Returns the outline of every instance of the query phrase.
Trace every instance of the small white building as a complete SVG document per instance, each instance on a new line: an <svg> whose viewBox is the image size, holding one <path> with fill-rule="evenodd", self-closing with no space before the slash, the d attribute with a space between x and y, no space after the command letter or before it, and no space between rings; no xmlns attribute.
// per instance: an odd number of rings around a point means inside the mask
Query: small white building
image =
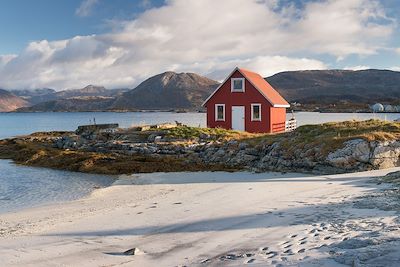
<svg viewBox="0 0 400 267"><path fill-rule="evenodd" d="M377 103L373 105L372 108L373 112L383 112L385 109L383 105L379 103Z"/></svg>
<svg viewBox="0 0 400 267"><path fill-rule="evenodd" d="M395 108L391 105L389 104L384 106L384 111L387 112L395 112Z"/></svg>

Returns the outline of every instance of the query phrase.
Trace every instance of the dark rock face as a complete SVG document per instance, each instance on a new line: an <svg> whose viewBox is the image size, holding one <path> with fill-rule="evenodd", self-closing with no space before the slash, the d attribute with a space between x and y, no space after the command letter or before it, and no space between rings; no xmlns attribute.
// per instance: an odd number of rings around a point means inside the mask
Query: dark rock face
<svg viewBox="0 0 400 267"><path fill-rule="evenodd" d="M153 110L182 109L199 109L202 103L213 91L220 83L193 73L182 73L166 72L152 77L143 82L133 90L125 93L115 101L112 107L115 109L130 109Z"/></svg>
<svg viewBox="0 0 400 267"><path fill-rule="evenodd" d="M368 103L385 102L394 103L400 96L400 72L384 70L372 70L349 71L351 70L319 70L299 71L281 72L265 79L284 96L288 101L298 101L302 103L336 103L339 101L347 101L355 103Z"/></svg>
<svg viewBox="0 0 400 267"><path fill-rule="evenodd" d="M17 96L5 90L0 89L0 112L5 112L12 111L21 107L25 107L25 106L29 105L29 103L20 97Z"/></svg>

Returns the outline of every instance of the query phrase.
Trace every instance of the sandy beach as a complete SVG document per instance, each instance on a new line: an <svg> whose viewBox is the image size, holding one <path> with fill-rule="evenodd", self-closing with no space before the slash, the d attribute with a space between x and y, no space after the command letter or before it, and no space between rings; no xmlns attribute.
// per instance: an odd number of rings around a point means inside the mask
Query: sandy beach
<svg viewBox="0 0 400 267"><path fill-rule="evenodd" d="M110 187L97 190L85 199L39 207L0 215L0 251L2 266L242 266L247 264L256 266L396 266L400 260L400 224L397 213L399 209L398 192L392 191L390 185L373 183L373 177L380 176L400 168L338 175L317 176L298 174L236 172L160 173L127 176L123 176ZM136 255L126 255L122 252L138 247Z"/></svg>

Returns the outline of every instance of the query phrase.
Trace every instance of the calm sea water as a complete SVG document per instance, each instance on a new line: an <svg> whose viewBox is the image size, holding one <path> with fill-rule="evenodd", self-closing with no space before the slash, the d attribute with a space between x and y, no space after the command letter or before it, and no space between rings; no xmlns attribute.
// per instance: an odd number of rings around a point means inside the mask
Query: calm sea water
<svg viewBox="0 0 400 267"><path fill-rule="evenodd" d="M66 113L48 113L0 113L0 139L6 138L14 136L28 134L39 131L64 130L75 130L79 125L92 123L94 118L97 124L104 123L119 123L121 127L128 127L133 125L152 124L177 121L192 126L206 126L206 113L183 113L161 112L129 112L125 113L107 112L88 112ZM364 120L374 118L392 120L400 118L400 114L392 113L383 114L361 113L327 113L305 112L294 113L299 125L315 124L333 121L340 121L356 119L357 120ZM288 114L287 117L291 118L293 114Z"/></svg>
<svg viewBox="0 0 400 267"><path fill-rule="evenodd" d="M18 166L7 160L0 160L0 213L11 211L47 203L77 199L82 197L93 191L95 187L104 187L110 185L116 177L86 174L30 167ZM75 130L78 125L91 123L95 117L96 123L119 123L121 127L128 127L133 125L150 124L178 121L191 126L206 126L206 113L179 113L157 112L130 112L126 113L104 112L85 112L83 113L0 113L0 139L41 131L62 130ZM363 120L373 118L392 120L399 118L400 114L372 114L350 113L323 113L301 112L294 114L299 125L320 123L334 121L355 120ZM288 118L293 117L289 113Z"/></svg>

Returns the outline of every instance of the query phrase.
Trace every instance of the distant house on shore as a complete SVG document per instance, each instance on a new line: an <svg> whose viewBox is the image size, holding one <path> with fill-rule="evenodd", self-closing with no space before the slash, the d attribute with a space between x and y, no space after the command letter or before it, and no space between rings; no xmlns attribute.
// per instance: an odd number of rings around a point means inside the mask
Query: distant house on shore
<svg viewBox="0 0 400 267"><path fill-rule="evenodd" d="M207 110L207 126L211 128L221 127L221 128L260 133L271 133L284 132L286 129L286 108L290 107L289 103L266 81L258 74L241 68L235 68L232 72L214 92L207 98L203 104Z"/></svg>

